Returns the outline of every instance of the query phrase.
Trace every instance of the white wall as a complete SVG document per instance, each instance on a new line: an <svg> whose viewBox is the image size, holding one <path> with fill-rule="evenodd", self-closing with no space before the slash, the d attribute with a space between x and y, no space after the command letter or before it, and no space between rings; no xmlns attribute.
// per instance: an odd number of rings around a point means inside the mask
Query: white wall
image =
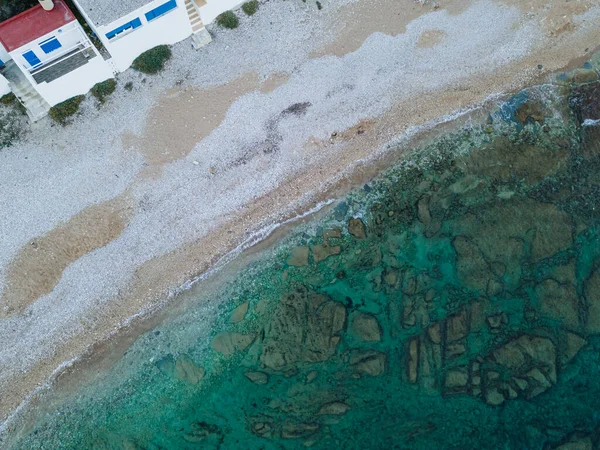
<svg viewBox="0 0 600 450"><path fill-rule="evenodd" d="M184 0L177 0L177 8L150 22L145 19L145 13L163 4L167 0L156 0L110 24L96 27L99 36L112 57L112 61L119 71L124 71L129 68L135 58L145 51L162 44L172 45L190 36L192 32L191 25L185 7ZM136 18L140 18L142 25L124 35L111 40L106 39L107 33Z"/></svg>
<svg viewBox="0 0 600 450"><path fill-rule="evenodd" d="M74 21L25 45L11 52L10 54L13 60L21 67L30 69L29 63L21 55L31 49L40 60L42 64L70 51L80 43L89 43L87 37L77 21ZM54 35L63 46L47 54L40 48L39 43L48 39Z"/></svg>
<svg viewBox="0 0 600 450"><path fill-rule="evenodd" d="M2 44L0 44L0 60L1 60L5 63L13 58L11 58L11 57Z"/></svg>
<svg viewBox="0 0 600 450"><path fill-rule="evenodd" d="M2 96L11 92L11 90L8 82L4 76L0 75L0 96Z"/></svg>
<svg viewBox="0 0 600 450"><path fill-rule="evenodd" d="M0 75L0 96L2 96L11 92L11 90L8 82L4 76ZM5 63L8 61L12 59L9 54L4 47L0 43L0 59Z"/></svg>
<svg viewBox="0 0 600 450"><path fill-rule="evenodd" d="M207 4L199 8L200 15L203 23L206 25L212 22L217 16L226 11L237 7L246 2L248 0L206 0Z"/></svg>
<svg viewBox="0 0 600 450"><path fill-rule="evenodd" d="M97 83L114 77L112 70L98 53L95 58L91 59L88 63L69 73L49 83L43 83L34 85L43 98L52 106L57 104L74 96L85 94Z"/></svg>

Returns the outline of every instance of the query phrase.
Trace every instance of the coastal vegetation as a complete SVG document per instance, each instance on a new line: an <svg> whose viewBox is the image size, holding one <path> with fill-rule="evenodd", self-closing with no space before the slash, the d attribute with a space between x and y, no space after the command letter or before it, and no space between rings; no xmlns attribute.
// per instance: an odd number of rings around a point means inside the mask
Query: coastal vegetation
<svg viewBox="0 0 600 450"><path fill-rule="evenodd" d="M242 9L245 14L249 16L251 16L255 14L258 10L259 5L258 0L252 0L248 2L247 2L242 5Z"/></svg>
<svg viewBox="0 0 600 450"><path fill-rule="evenodd" d="M79 110L79 108L85 97L84 95L78 95L56 105L51 108L49 112L50 117L55 121L60 124L64 126L71 122L73 116L77 114Z"/></svg>
<svg viewBox="0 0 600 450"><path fill-rule="evenodd" d="M108 96L110 96L116 89L117 84L115 78L109 79L99 83L93 86L91 90L91 94L96 97L100 104L104 104Z"/></svg>
<svg viewBox="0 0 600 450"><path fill-rule="evenodd" d="M132 68L140 72L148 74L156 74L162 71L166 63L172 57L172 52L168 45L159 45L141 54L133 61Z"/></svg>
<svg viewBox="0 0 600 450"><path fill-rule="evenodd" d="M239 20L233 11L226 11L218 16L216 20L218 25L224 28L233 29L237 28L239 24Z"/></svg>

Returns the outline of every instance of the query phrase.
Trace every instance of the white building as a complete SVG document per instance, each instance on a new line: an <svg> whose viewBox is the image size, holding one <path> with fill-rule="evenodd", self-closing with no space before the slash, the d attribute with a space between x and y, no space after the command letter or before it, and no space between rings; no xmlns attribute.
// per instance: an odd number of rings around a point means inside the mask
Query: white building
<svg viewBox="0 0 600 450"><path fill-rule="evenodd" d="M198 48L211 41L211 37L203 25L210 23L220 14L241 4L242 0L71 0L105 48L100 52L92 43L70 9L63 0L38 0L42 3L0 24L0 58L4 64L2 72L6 80L0 78L0 94L5 91L7 84L27 109L33 121L45 116L49 108L71 97L86 93L93 85L129 68L136 57L145 51L160 45L171 45L190 37L193 47Z"/></svg>
<svg viewBox="0 0 600 450"><path fill-rule="evenodd" d="M110 54L117 71L125 71L138 55L149 49L162 44L172 45L191 36L194 47L198 48L210 42L211 38L204 25L210 23L221 13L244 2L240 0L120 0L100 2L96 0L73 0L87 20Z"/></svg>
<svg viewBox="0 0 600 450"><path fill-rule="evenodd" d="M71 97L87 93L96 83L113 77L113 72L92 44L73 14L62 0L56 0L53 8L49 11L38 5L0 24L0 42L2 46L0 57L4 64L2 72L11 89L27 109L31 118L35 120L46 115L49 108Z"/></svg>

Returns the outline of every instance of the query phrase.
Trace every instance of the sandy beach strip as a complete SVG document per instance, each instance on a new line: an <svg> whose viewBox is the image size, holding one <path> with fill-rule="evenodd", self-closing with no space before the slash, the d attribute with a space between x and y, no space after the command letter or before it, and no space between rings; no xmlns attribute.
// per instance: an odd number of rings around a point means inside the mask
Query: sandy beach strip
<svg viewBox="0 0 600 450"><path fill-rule="evenodd" d="M549 5L539 1L438 1L437 7L408 0L376 0L366 13L364 1L335 1L319 12L311 3L275 1L265 3L254 19L243 18L241 29L228 31L214 29L215 41L197 53L183 43L174 48L174 58L163 75L149 79L128 71L119 82L134 81L133 92L122 90L100 110L88 99L84 115L65 129L45 123L32 130L24 141L0 153L0 334L0 420L4 419L63 362L74 358L105 338L134 315L162 303L172 291L212 266L219 258L264 227L287 220L348 189L356 172L369 173L369 164L386 158L385 147L418 127L481 104L490 96L518 89L544 79L545 75L584 60L600 43L600 7L590 0Z"/></svg>

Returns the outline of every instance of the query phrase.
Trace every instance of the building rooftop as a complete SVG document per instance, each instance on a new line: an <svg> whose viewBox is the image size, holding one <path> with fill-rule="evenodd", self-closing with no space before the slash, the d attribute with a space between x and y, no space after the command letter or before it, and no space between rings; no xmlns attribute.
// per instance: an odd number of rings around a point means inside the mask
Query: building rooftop
<svg viewBox="0 0 600 450"><path fill-rule="evenodd" d="M87 16L96 26L107 25L129 13L151 2L153 0L76 0L76 2L84 11Z"/></svg>
<svg viewBox="0 0 600 450"><path fill-rule="evenodd" d="M54 0L55 7L50 11L45 11L41 5L37 5L1 23L0 24L0 41L7 51L10 52L71 22L76 19L72 12L62 0Z"/></svg>

